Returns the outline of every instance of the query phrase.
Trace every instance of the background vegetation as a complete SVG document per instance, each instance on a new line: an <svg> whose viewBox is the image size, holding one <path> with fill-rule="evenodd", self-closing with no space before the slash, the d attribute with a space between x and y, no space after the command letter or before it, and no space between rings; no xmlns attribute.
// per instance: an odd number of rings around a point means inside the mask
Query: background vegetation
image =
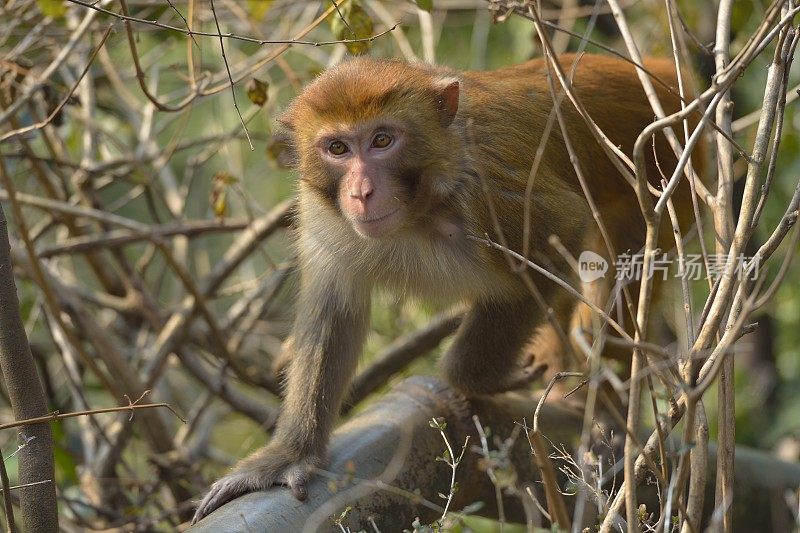
<svg viewBox="0 0 800 533"><path fill-rule="evenodd" d="M52 420L53 476L34 469L18 478L18 462L46 453L47 431L1 427L0 445L11 485L39 482L25 490L44 498L55 487L61 529L169 530L185 523L196 497L237 458L264 442L279 407L278 385L271 368L291 322L294 275L286 227L295 178L283 165L280 139L273 138L274 117L312 76L352 53L430 61L458 68L486 69L512 64L543 53L533 22L513 12L528 10L527 2L438 0L432 2L215 0L210 2L154 0L6 0L0 8L0 204L9 220L10 254L22 322L43 388L45 412L19 411L15 401L36 402L36 391L25 386L15 393L10 373L23 369L20 352L6 353L3 374L10 387L0 390L0 423L40 415L140 404L166 403L180 416L164 407ZM795 462L800 454L800 266L789 262L798 249L794 231L764 267L758 290L778 281L779 289L745 322L759 325L731 348L735 361L735 440ZM730 3L644 0L621 2L632 36L643 54L672 55L675 23L698 91L710 86L715 67L712 52L719 12ZM768 40L759 31L779 27L781 10L795 9L793 2L749 0L732 3L730 56L746 51L758 34L767 46L752 57L732 87L733 135L746 154L754 148L766 81L776 45L797 37L790 23ZM426 325L435 311L379 295L361 373L372 378L354 399L355 404L409 373L434 373L437 349L409 356L401 371L375 374L372 365L397 336ZM551 0L537 6L556 50L576 50L587 34L586 51L629 55L608 3L591 1ZM745 251L752 256L781 224L793 225L791 204L800 172L796 75L787 72L786 104L777 156L761 219ZM703 396L712 440L718 435L716 386ZM710 287L705 279L692 286L693 315L698 321ZM747 159L737 155L732 167L739 197L749 169ZM22 501L22 520L49 520L46 512L26 511ZM710 216L703 232L708 243L715 241ZM714 163L704 180L710 189L717 179ZM0 321L0 336L12 337L7 322ZM664 391L655 391L659 406L666 407ZM3 299L0 304L10 314L14 301ZM25 492L12 490L14 506ZM756 177L763 184L767 164Z"/></svg>

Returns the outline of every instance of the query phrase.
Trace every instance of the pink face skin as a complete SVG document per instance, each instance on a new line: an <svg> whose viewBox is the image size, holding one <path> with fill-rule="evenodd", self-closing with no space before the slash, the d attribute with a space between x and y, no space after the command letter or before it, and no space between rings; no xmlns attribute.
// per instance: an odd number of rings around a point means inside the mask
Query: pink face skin
<svg viewBox="0 0 800 533"><path fill-rule="evenodd" d="M397 194L396 175L397 162L405 139L403 130L385 124L361 124L356 126L323 133L316 144L323 161L334 169L335 174L341 176L338 189L338 203L343 214L361 236L371 238L380 238L398 227L404 218L404 207Z"/></svg>

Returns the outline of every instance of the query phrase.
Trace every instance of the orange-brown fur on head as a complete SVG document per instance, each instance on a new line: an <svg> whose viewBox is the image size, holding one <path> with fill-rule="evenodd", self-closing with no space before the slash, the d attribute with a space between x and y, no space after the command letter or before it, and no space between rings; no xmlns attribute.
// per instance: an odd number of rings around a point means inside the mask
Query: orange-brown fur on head
<svg viewBox="0 0 800 533"><path fill-rule="evenodd" d="M382 62L362 58L351 60L326 72L305 89L281 119L293 133L298 159L298 171L301 177L301 194L310 189L341 209L343 199L337 186L344 177L328 162L315 144L327 134L335 136L384 126L403 136L404 148L392 159L390 168L367 169L366 174L374 180L383 180L377 185L391 188L398 203L413 204L415 208L405 213L409 225L425 217L429 208L448 199L435 193L437 181L448 180L463 164L463 147L456 130L448 128L458 106L457 93L455 102L447 100L448 90L456 79L428 67L414 66L397 61Z"/></svg>

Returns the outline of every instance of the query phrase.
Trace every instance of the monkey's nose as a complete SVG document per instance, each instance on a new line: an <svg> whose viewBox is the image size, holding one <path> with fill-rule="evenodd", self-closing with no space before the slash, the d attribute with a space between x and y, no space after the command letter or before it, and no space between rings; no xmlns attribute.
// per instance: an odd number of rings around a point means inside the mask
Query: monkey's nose
<svg viewBox="0 0 800 533"><path fill-rule="evenodd" d="M364 179L350 189L350 196L351 198L360 200L362 202L366 202L369 197L374 193L374 189L370 180Z"/></svg>

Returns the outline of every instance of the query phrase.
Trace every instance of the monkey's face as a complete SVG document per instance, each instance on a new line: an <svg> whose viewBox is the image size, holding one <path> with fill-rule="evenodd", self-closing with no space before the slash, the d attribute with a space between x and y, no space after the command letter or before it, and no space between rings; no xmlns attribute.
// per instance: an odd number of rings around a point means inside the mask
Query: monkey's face
<svg viewBox="0 0 800 533"><path fill-rule="evenodd" d="M349 222L357 233L364 237L379 238L388 235L401 227L406 217L404 199L406 195L400 179L402 155L407 139L405 131L398 125L386 120L378 120L352 125L342 125L320 131L315 146L318 155L332 181L337 184L335 193L338 206L342 214Z"/></svg>
<svg viewBox="0 0 800 533"><path fill-rule="evenodd" d="M459 80L452 76L446 76L428 67L359 57L328 70L303 90L279 119L287 131L295 152L302 193L306 190L327 206L335 208L359 236L372 239L385 238L420 225L430 225L429 210L445 201L437 195L442 180L446 180L461 167L460 134L452 126L459 104Z"/></svg>

